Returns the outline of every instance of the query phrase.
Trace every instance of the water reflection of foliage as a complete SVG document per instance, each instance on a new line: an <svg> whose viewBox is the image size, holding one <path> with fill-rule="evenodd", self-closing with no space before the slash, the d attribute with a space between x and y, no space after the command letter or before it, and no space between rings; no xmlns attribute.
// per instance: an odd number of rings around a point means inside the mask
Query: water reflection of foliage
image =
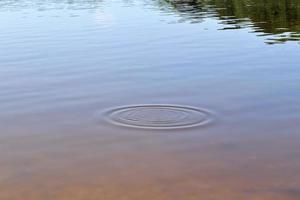
<svg viewBox="0 0 300 200"><path fill-rule="evenodd" d="M289 41L300 41L300 0L164 0L171 5L172 9L179 13L185 20L190 20L194 22L201 21L206 17L211 16L216 17L225 25L223 29L236 29L250 27L254 29L254 32L260 33L259 36L267 36L267 44L282 43Z"/></svg>

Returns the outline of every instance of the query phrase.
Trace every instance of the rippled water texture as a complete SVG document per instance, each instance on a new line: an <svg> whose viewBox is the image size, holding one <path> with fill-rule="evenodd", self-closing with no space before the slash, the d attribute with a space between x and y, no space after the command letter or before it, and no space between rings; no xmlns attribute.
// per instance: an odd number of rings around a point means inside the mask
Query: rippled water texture
<svg viewBox="0 0 300 200"><path fill-rule="evenodd" d="M202 109L184 106L170 105L157 105L153 104L151 105L137 105L125 107L117 108L111 110L105 113L105 115L111 123L118 125L136 128L159 129L170 129L189 128L208 124L211 120L211 114L207 111Z"/></svg>
<svg viewBox="0 0 300 200"><path fill-rule="evenodd" d="M300 2L296 0L209 0L202 1L153 0L0 0L0 200L214 200L300 200L300 137L299 133L300 111L300 45Z"/></svg>

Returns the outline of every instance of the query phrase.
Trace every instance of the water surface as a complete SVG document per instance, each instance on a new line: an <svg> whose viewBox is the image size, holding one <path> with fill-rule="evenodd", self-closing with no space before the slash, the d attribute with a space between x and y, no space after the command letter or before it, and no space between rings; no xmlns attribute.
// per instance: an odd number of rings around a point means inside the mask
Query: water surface
<svg viewBox="0 0 300 200"><path fill-rule="evenodd" d="M121 0L46 0L1 0L0 6L0 199L11 200L63 200L67 199L78 200L196 200L200 199L219 200L295 200L300 198L300 137L299 133L300 111L300 48L300 2L296 0L211 0L207 1ZM202 109L211 112L214 121L206 126L197 126L184 129L142 129L131 127L118 126L105 120L104 111L135 105L176 105ZM152 115L141 113L140 118L147 116L156 122ZM165 119L174 120L167 112Z"/></svg>

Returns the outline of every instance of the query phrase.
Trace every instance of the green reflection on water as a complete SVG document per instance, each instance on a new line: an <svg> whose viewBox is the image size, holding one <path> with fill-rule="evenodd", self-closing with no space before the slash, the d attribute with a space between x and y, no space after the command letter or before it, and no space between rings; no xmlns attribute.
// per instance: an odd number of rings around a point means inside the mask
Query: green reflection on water
<svg viewBox="0 0 300 200"><path fill-rule="evenodd" d="M284 43L288 41L300 41L300 0L187 0L183 1L177 0L165 0L171 9L172 10L177 12L185 20L193 22L200 22L205 18L214 17L221 21L224 26L222 30L246 28L251 27L255 32L259 33L258 36L266 36L266 44Z"/></svg>

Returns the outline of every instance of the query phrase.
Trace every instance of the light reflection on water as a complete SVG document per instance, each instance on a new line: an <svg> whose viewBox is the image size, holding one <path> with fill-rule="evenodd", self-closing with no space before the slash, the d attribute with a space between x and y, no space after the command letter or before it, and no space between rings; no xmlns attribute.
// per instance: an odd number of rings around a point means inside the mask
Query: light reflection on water
<svg viewBox="0 0 300 200"><path fill-rule="evenodd" d="M266 44L273 44L284 43L288 41L300 41L300 21L300 10L299 1L295 0L282 0L278 1L270 0L266 1L252 0L232 0L228 1L220 0L201 0L203 1L187 0L182 1L176 0L157 0L155 1L145 0L141 2L133 1L121 1L120 3L127 7L136 4L141 4L148 8L159 9L164 12L173 15L177 15L181 17L176 21L179 22L200 23L210 18L218 20L223 26L218 30L229 30L245 28L249 28L258 36L262 36L266 37ZM24 0L20 1L8 0L3 0L0 5L0 9L12 11L28 9L33 9L39 11L46 11L53 10L56 12L60 10L95 10L101 8L101 5L106 4L101 0L62 1L42 1L34 0L36 1ZM75 17L78 15L70 14L71 17ZM58 13L56 17L61 16Z"/></svg>
<svg viewBox="0 0 300 200"><path fill-rule="evenodd" d="M76 200L96 199L115 200L129 199L160 200L229 199L298 200L300 187L299 140L300 99L299 36L299 2L291 0L239 1L232 0L188 1L136 0L96 1L22 0L18 1L2 0L0 4L0 193L0 199L18 200L22 199L35 200L69 199ZM106 122L100 112L139 105L171 105L181 105L179 110L161 109L123 112L126 122L137 124L144 123L183 123L177 119L191 119L191 114L182 108L201 108L213 113L214 123L204 126L194 126L187 129L138 129L130 127L115 126Z"/></svg>

